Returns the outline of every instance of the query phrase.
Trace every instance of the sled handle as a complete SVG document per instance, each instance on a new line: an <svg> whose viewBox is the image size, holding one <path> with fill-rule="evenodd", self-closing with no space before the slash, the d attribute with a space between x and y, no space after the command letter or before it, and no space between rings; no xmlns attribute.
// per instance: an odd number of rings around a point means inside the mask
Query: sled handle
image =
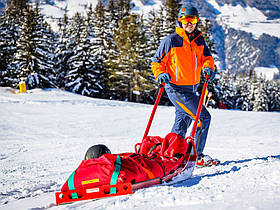
<svg viewBox="0 0 280 210"><path fill-rule="evenodd" d="M135 153L139 153L140 152L141 144L142 143L138 143L136 144L135 145Z"/></svg>
<svg viewBox="0 0 280 210"><path fill-rule="evenodd" d="M204 98L206 90L209 80L210 77L207 73L206 78L206 80L204 84L203 89L201 94L199 103L196 115L194 124L192 129L191 136L190 136L193 140L196 132L198 122L202 108Z"/></svg>
<svg viewBox="0 0 280 210"><path fill-rule="evenodd" d="M159 103L161 97L165 86L165 84L163 81L162 86L163 87L161 87L156 99L152 112L147 125L142 141L146 138L150 129L155 113Z"/></svg>

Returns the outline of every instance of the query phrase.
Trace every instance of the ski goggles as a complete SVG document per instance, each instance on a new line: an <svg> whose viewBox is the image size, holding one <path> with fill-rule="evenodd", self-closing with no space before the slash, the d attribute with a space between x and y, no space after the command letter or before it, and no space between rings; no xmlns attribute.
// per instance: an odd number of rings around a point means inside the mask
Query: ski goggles
<svg viewBox="0 0 280 210"><path fill-rule="evenodd" d="M198 22L198 18L196 16L192 15L188 15L181 17L180 20L182 23L183 24L189 24L187 23L196 24Z"/></svg>

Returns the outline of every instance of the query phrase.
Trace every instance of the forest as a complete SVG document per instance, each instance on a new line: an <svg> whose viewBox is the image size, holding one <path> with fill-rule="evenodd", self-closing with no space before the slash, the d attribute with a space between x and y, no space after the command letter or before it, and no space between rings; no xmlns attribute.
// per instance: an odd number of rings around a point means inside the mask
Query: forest
<svg viewBox="0 0 280 210"><path fill-rule="evenodd" d="M69 17L66 12L58 22L59 30L55 31L48 23L40 11L38 4L32 4L27 0L9 0L5 13L0 16L0 86L18 88L19 82L25 81L28 89L41 88L58 88L90 97L153 104L159 86L152 73L150 63L162 39L175 31L175 23L180 5L178 0L167 0L160 10L151 12L147 15L139 15L132 12L133 5L130 0L109 0L106 6L100 0L96 6L88 5L86 17L77 12L73 17ZM280 84L279 80L268 81L257 77L251 68L245 72L233 73L216 69L216 79L209 86L209 91L213 95L210 100L208 106L214 108L220 108L235 109L247 111L280 111ZM211 36L211 21L202 17L199 24L199 29L203 32L207 45L215 58L215 42ZM165 95L161 104L172 105Z"/></svg>

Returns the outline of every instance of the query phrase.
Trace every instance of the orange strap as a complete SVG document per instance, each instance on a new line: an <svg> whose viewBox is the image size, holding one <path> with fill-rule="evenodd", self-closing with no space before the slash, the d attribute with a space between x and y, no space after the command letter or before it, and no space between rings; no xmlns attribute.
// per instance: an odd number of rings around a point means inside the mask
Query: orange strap
<svg viewBox="0 0 280 210"><path fill-rule="evenodd" d="M145 171L149 178L150 179L154 179L155 177L153 173L149 170L138 163L132 158L130 157L126 157L129 158L131 160L137 165Z"/></svg>

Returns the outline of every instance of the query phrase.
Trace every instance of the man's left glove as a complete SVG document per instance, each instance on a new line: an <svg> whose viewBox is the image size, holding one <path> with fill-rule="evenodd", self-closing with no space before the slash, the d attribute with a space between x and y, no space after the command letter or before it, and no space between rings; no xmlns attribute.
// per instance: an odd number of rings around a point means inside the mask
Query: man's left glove
<svg viewBox="0 0 280 210"><path fill-rule="evenodd" d="M215 78L215 73L211 68L207 67L202 70L203 72L204 73L208 75L209 75L210 78L209 79L210 82L213 82Z"/></svg>
<svg viewBox="0 0 280 210"><path fill-rule="evenodd" d="M167 73L162 73L158 75L157 80L161 85L164 80L165 83L169 83L169 82L171 79L170 75Z"/></svg>

